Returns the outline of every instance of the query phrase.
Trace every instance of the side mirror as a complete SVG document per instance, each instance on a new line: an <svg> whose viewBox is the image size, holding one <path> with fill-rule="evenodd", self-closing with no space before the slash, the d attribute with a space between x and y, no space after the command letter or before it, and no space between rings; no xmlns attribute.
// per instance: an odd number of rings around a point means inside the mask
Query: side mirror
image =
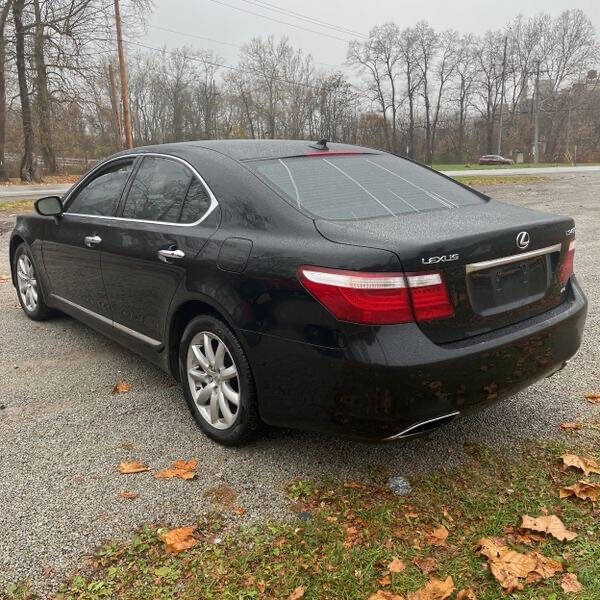
<svg viewBox="0 0 600 600"><path fill-rule="evenodd" d="M61 215L63 211L63 206L60 197L56 196L47 196L49 197L44 197L37 200L34 205L36 212L42 216L50 216L57 217Z"/></svg>

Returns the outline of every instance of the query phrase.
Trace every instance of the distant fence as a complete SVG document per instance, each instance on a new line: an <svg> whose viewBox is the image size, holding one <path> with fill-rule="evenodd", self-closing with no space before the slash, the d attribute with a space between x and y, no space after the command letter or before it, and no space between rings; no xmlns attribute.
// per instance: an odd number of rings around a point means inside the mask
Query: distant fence
<svg viewBox="0 0 600 600"><path fill-rule="evenodd" d="M56 160L59 171L65 172L66 170L70 174L81 174L100 162L101 159L90 159L75 157L65 157L57 156ZM14 153L5 153L5 166L9 177L18 177L21 158L21 155ZM45 171L45 164L42 156L38 155L34 155L34 159L39 169L43 172Z"/></svg>

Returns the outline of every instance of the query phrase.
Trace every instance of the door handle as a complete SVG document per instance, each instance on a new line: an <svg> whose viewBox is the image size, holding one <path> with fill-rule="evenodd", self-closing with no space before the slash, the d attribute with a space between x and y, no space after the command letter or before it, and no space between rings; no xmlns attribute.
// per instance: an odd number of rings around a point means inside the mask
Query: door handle
<svg viewBox="0 0 600 600"><path fill-rule="evenodd" d="M102 241L101 237L97 235L93 235L89 236L85 236L84 238L84 242L85 246L91 248L101 243Z"/></svg>
<svg viewBox="0 0 600 600"><path fill-rule="evenodd" d="M185 257L185 253L181 250L177 249L163 249L158 251L158 258L162 261L166 263L170 262L173 259L181 259Z"/></svg>

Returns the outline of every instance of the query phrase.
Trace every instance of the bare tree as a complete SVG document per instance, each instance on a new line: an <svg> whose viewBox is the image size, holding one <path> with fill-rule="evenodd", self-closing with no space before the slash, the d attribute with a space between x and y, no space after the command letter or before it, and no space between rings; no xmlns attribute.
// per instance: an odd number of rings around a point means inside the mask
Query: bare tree
<svg viewBox="0 0 600 600"><path fill-rule="evenodd" d="M5 51L6 41L5 33L11 6L11 0L6 0L0 12L0 181L6 181L8 177L4 161L6 134L6 112L7 108L6 95L6 80L5 76L6 50Z"/></svg>

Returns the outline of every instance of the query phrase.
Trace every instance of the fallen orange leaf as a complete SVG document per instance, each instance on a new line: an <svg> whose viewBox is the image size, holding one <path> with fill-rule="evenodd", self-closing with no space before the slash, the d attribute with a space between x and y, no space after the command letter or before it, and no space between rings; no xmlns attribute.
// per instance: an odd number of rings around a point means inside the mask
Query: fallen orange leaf
<svg viewBox="0 0 600 600"><path fill-rule="evenodd" d="M396 557L395 556L388 566L388 570L392 573L399 573L405 570L405 564L401 560Z"/></svg>
<svg viewBox="0 0 600 600"><path fill-rule="evenodd" d="M304 596L304 589L301 585L292 592L288 598L288 600L298 600Z"/></svg>
<svg viewBox="0 0 600 600"><path fill-rule="evenodd" d="M380 590L370 596L368 600L405 600L404 596L398 595L394 593Z"/></svg>
<svg viewBox="0 0 600 600"><path fill-rule="evenodd" d="M391 578L389 575L385 575L385 576L378 580L379 584L383 587L386 587L390 585L391 583Z"/></svg>
<svg viewBox="0 0 600 600"><path fill-rule="evenodd" d="M567 454L561 456L565 467L571 467L579 469L583 471L586 477L591 473L600 474L600 465L593 460L575 455Z"/></svg>
<svg viewBox="0 0 600 600"><path fill-rule="evenodd" d="M590 393L585 395L585 397L588 401L589 402L593 404L600 404L600 393Z"/></svg>
<svg viewBox="0 0 600 600"><path fill-rule="evenodd" d="M448 576L446 580L443 581L435 578L431 578L424 587L416 592L407 594L407 600L445 600L451 596L455 588L453 580L451 576Z"/></svg>
<svg viewBox="0 0 600 600"><path fill-rule="evenodd" d="M457 595L456 600L477 600L475 593L470 589L462 589L464 590L459 591Z"/></svg>
<svg viewBox="0 0 600 600"><path fill-rule="evenodd" d="M448 530L444 526L440 526L432 531L431 533L426 534L426 542L431 545L438 546L446 546L446 540L449 534Z"/></svg>
<svg viewBox="0 0 600 600"><path fill-rule="evenodd" d="M561 583L562 588L565 593L576 593L580 592L583 588L576 575L572 573L565 573L562 578Z"/></svg>
<svg viewBox="0 0 600 600"><path fill-rule="evenodd" d="M122 474L131 474L149 471L151 468L144 464L139 461L133 461L129 462L121 462L119 466L119 472Z"/></svg>
<svg viewBox="0 0 600 600"><path fill-rule="evenodd" d="M173 462L172 467L160 471L155 474L155 478L178 478L186 480L192 479L196 477L197 473L196 474L197 461L193 459L188 461L180 460Z"/></svg>
<svg viewBox="0 0 600 600"><path fill-rule="evenodd" d="M131 390L131 385L123 381L119 380L120 381L117 381L113 388L112 393L113 395L126 393Z"/></svg>
<svg viewBox="0 0 600 600"><path fill-rule="evenodd" d="M583 500L591 500L594 504L597 500L600 493L600 485L598 484L586 481L580 481L572 485L561 488L559 495L561 499L563 499L571 496L575 496Z"/></svg>
<svg viewBox="0 0 600 600"><path fill-rule="evenodd" d="M128 492L120 492L119 495L121 498L129 500L132 500L138 497L139 494L138 493Z"/></svg>
<svg viewBox="0 0 600 600"><path fill-rule="evenodd" d="M162 538L165 545L165 549L167 553L177 553L193 547L197 545L199 541L193 536L196 526L189 526L174 529L169 531L162 535Z"/></svg>
<svg viewBox="0 0 600 600"><path fill-rule="evenodd" d="M567 423L564 423L560 425L560 429L564 431L575 431L580 430L584 428L584 424L577 422L571 422Z"/></svg>
<svg viewBox="0 0 600 600"><path fill-rule="evenodd" d="M522 518L521 528L552 535L555 538L560 541L570 541L576 538L577 534L571 531L567 530L563 523L556 515L542 516L535 518L525 515Z"/></svg>
<svg viewBox="0 0 600 600"><path fill-rule="evenodd" d="M415 558L412 562L420 569L423 574L427 575L431 572L435 570L437 564L435 559L431 557L425 557L423 558Z"/></svg>

